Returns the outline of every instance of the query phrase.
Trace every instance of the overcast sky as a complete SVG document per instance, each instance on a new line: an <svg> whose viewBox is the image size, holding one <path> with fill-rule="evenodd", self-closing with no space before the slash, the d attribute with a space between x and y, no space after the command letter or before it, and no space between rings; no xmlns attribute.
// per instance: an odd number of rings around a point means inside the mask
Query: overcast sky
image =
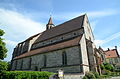
<svg viewBox="0 0 120 79"><path fill-rule="evenodd" d="M88 16L93 32L95 40L96 45L101 47L106 50L106 48L111 47L109 48L114 48L114 46L118 46L118 50L120 50L120 0L0 0L0 29L2 29L6 32L4 36L2 37L4 38L7 45L6 45L8 49L8 54L6 59L5 60L10 62L13 50L13 49L16 45L18 43L33 35L38 33L44 31L46 27L46 25L50 16L51 15L52 15L53 21L54 24L57 25L76 17L81 15L82 14L86 13Z"/></svg>

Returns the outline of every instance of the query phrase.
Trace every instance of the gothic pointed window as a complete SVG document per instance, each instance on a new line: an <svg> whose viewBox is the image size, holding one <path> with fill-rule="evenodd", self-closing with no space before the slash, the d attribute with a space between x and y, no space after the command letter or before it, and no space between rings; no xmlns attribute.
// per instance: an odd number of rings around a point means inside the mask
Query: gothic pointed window
<svg viewBox="0 0 120 79"><path fill-rule="evenodd" d="M21 65L21 69L22 71L23 64L23 60L22 58Z"/></svg>
<svg viewBox="0 0 120 79"><path fill-rule="evenodd" d="M46 67L46 62L47 58L46 60L46 55L44 55L44 67Z"/></svg>
<svg viewBox="0 0 120 79"><path fill-rule="evenodd" d="M65 51L63 51L62 56L62 61L63 65L67 65L67 56Z"/></svg>
<svg viewBox="0 0 120 79"><path fill-rule="evenodd" d="M32 58L30 58L29 63L29 69L31 69L31 66Z"/></svg>
<svg viewBox="0 0 120 79"><path fill-rule="evenodd" d="M17 59L15 62L15 71L17 68Z"/></svg>

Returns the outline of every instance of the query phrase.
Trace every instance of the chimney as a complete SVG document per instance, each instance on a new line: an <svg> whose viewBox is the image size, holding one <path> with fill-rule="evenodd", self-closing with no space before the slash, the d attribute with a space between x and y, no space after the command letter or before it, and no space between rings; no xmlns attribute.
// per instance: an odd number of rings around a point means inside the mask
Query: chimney
<svg viewBox="0 0 120 79"><path fill-rule="evenodd" d="M108 50L109 51L110 51L109 47Z"/></svg>

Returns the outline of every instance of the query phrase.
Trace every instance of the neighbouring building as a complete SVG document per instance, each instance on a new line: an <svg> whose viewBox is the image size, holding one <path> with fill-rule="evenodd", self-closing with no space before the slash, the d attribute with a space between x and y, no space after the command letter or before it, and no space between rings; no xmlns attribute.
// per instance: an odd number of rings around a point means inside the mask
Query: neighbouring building
<svg viewBox="0 0 120 79"><path fill-rule="evenodd" d="M78 73L85 74L85 72L92 71L93 71L97 72L98 70L96 59L96 49L94 42L94 38L87 15L86 14L70 20L59 25L55 26L52 21L52 20L51 16L50 18L47 25L46 26L46 30L41 33L35 34L37 35L32 36L24 41L18 44L14 49L12 60L12 66L11 70L26 70L31 71L29 70L36 71L45 71L56 72L60 69L63 69L65 74L74 74ZM98 52L97 56L99 54Z"/></svg>
<svg viewBox="0 0 120 79"><path fill-rule="evenodd" d="M108 47L108 50L104 51L106 55L106 62L112 64L115 68L120 69L120 59L119 54L117 50L117 46L115 46L115 49L109 49Z"/></svg>
<svg viewBox="0 0 120 79"><path fill-rule="evenodd" d="M95 54L96 62L97 70L99 73L100 75L101 73L101 69L100 65L103 65L101 64L106 63L106 59L105 56L106 56L104 51L101 47L97 48L99 49L95 48Z"/></svg>

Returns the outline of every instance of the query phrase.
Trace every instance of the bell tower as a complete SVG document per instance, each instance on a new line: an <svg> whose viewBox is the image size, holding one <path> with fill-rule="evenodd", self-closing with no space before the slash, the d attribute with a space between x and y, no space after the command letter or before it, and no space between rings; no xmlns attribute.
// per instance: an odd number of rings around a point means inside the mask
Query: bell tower
<svg viewBox="0 0 120 79"><path fill-rule="evenodd" d="M54 24L52 22L52 17L50 17L47 25L46 26L46 30L48 30L52 28L53 26L54 28Z"/></svg>

